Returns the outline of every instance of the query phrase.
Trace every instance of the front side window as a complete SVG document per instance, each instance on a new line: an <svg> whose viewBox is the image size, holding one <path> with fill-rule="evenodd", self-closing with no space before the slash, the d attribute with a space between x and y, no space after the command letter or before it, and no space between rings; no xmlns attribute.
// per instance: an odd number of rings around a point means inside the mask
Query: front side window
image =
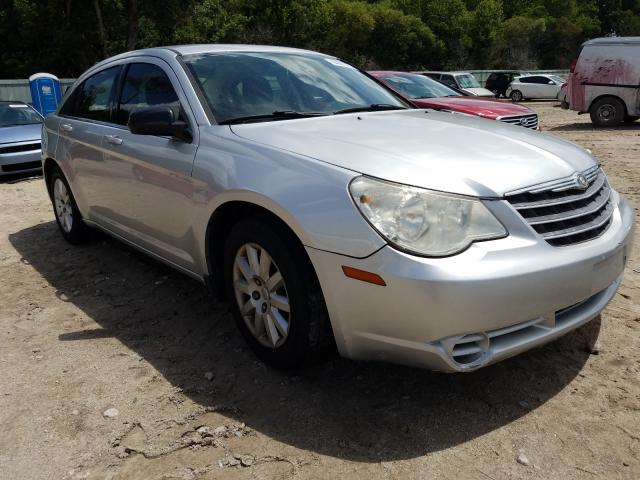
<svg viewBox="0 0 640 480"><path fill-rule="evenodd" d="M133 63L128 68L123 84L116 116L116 122L126 126L131 112L139 108L154 106L168 106L173 110L175 119L181 118L180 102L168 76L159 66L147 63Z"/></svg>
<svg viewBox="0 0 640 480"><path fill-rule="evenodd" d="M413 99L435 98L455 96L459 96L459 93L444 85L428 77L420 75L410 75L392 74L383 77L384 81L408 98Z"/></svg>
<svg viewBox="0 0 640 480"><path fill-rule="evenodd" d="M120 66L106 69L88 78L67 101L75 101L72 110L72 115L83 118L108 122L111 116L110 106L116 84L116 80L120 71ZM67 112L65 102L64 113Z"/></svg>
<svg viewBox="0 0 640 480"><path fill-rule="evenodd" d="M458 83L461 88L481 88L481 87L477 79L471 74L463 74L456 76Z"/></svg>
<svg viewBox="0 0 640 480"><path fill-rule="evenodd" d="M42 123L42 118L39 113L38 113L28 105L22 103L0 102L0 128L5 127L26 125Z"/></svg>
<svg viewBox="0 0 640 480"><path fill-rule="evenodd" d="M398 108L407 108L392 93L353 67L336 59L317 55L281 53L241 53L232 52L220 54L215 53L191 55L184 58L185 62L202 90L217 122L222 123L253 116L268 116L278 112L289 112L323 114L327 115L354 108L364 108L374 105L383 105Z"/></svg>

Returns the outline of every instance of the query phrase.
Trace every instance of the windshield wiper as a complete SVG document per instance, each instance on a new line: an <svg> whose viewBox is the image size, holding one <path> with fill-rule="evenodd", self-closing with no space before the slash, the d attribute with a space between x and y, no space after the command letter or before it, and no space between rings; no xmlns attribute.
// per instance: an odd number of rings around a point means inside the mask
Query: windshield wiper
<svg viewBox="0 0 640 480"><path fill-rule="evenodd" d="M224 125L248 123L255 122L273 120L279 120L314 117L327 115L326 113L316 112L301 112L285 110L286 111L275 111L269 114L256 115L233 118L219 122L220 125Z"/></svg>
<svg viewBox="0 0 640 480"><path fill-rule="evenodd" d="M355 107L336 111L334 114L341 114L363 112L375 111L398 110L403 110L408 108L397 105L387 104L372 104L367 106Z"/></svg>

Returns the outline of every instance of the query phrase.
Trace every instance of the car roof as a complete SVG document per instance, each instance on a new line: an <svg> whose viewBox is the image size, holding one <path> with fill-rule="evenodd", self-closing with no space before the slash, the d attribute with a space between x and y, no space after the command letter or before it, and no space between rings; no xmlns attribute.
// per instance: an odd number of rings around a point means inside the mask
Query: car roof
<svg viewBox="0 0 640 480"><path fill-rule="evenodd" d="M259 52L282 53L291 53L330 56L318 52L302 49L287 47L263 45L243 44L191 44L189 45L179 45L162 47L170 50L182 55L186 55L206 53L235 52Z"/></svg>
<svg viewBox="0 0 640 480"><path fill-rule="evenodd" d="M237 53L241 52L250 53L254 53L258 52L265 53L293 53L311 55L317 55L331 58L331 56L312 51L294 48L263 45L233 44L192 44L186 45L163 46L136 50L125 52L115 56L110 57L96 64L94 67L100 65L124 58L147 55L151 56L170 57L210 53Z"/></svg>
<svg viewBox="0 0 640 480"><path fill-rule="evenodd" d="M82 74L78 79L84 78L95 71L113 62L129 58L143 56L149 56L158 57L167 60L178 56L182 56L212 53L238 53L242 52L249 53L279 53L302 54L312 56L319 56L329 58L336 58L332 56L308 50L286 47L262 45L238 44L190 44L188 45L183 45L163 46L129 51L105 59L95 64Z"/></svg>
<svg viewBox="0 0 640 480"><path fill-rule="evenodd" d="M587 41L583 43L583 46L598 45L625 45L636 44L640 45L640 37L606 37L598 38Z"/></svg>
<svg viewBox="0 0 640 480"><path fill-rule="evenodd" d="M417 75L419 76L421 74L414 72L397 71L389 70L371 70L366 72L370 74L371 75L375 76L388 75Z"/></svg>
<svg viewBox="0 0 640 480"><path fill-rule="evenodd" d="M524 78L541 76L544 77L559 76L558 74L548 73L528 73L530 74L525 74L518 77L516 77L516 79L520 79Z"/></svg>
<svg viewBox="0 0 640 480"><path fill-rule="evenodd" d="M408 72L410 73L414 73L423 74L427 73L428 74L447 74L454 75L467 74L471 74L471 72L467 71L435 71L423 70L425 71L420 71Z"/></svg>

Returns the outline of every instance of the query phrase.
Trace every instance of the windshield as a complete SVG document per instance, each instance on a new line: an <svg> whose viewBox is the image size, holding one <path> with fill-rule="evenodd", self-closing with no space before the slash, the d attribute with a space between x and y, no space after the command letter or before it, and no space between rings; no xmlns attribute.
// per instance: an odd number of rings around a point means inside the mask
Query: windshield
<svg viewBox="0 0 640 480"><path fill-rule="evenodd" d="M454 96L459 96L460 94L454 90L428 77L421 75L411 75L392 74L382 77L385 82L408 98L413 99L434 98Z"/></svg>
<svg viewBox="0 0 640 480"><path fill-rule="evenodd" d="M561 84L566 82L566 79L563 78L555 75L549 75L549 78L556 82Z"/></svg>
<svg viewBox="0 0 640 480"><path fill-rule="evenodd" d="M481 86L476 78L472 74L466 73L467 74L456 75L456 79L458 84L461 88L481 88Z"/></svg>
<svg viewBox="0 0 640 480"><path fill-rule="evenodd" d="M219 54L212 53L186 56L184 60L197 80L218 123L228 123L235 119L264 116L254 121L281 120L301 117L281 113L331 114L344 110L374 106L385 106L391 108L404 108L408 107L386 89L351 66L333 58L310 54L272 53L241 53L234 52Z"/></svg>
<svg viewBox="0 0 640 480"><path fill-rule="evenodd" d="M18 103L0 103L0 127L4 127L25 125L42 123L42 117L34 110L26 104Z"/></svg>

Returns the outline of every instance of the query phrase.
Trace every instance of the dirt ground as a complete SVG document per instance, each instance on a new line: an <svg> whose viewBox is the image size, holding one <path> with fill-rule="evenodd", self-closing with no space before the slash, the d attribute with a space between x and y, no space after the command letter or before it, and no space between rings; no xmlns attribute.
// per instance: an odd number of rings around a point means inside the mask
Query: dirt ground
<svg viewBox="0 0 640 480"><path fill-rule="evenodd" d="M66 244L58 233L41 178L0 182L0 476L4 479L321 479L533 479L640 479L640 234L628 265L623 285L600 319L552 344L472 374L447 375L389 365L367 364L336 358L320 366L287 374L265 367L247 350L224 304L209 298L203 286L107 238L79 248ZM530 103L540 113L543 130L591 148L601 160L612 184L638 208L640 203L640 123L615 129L593 129L588 118L554 108L553 103ZM599 338L600 354L593 354L589 349Z"/></svg>

